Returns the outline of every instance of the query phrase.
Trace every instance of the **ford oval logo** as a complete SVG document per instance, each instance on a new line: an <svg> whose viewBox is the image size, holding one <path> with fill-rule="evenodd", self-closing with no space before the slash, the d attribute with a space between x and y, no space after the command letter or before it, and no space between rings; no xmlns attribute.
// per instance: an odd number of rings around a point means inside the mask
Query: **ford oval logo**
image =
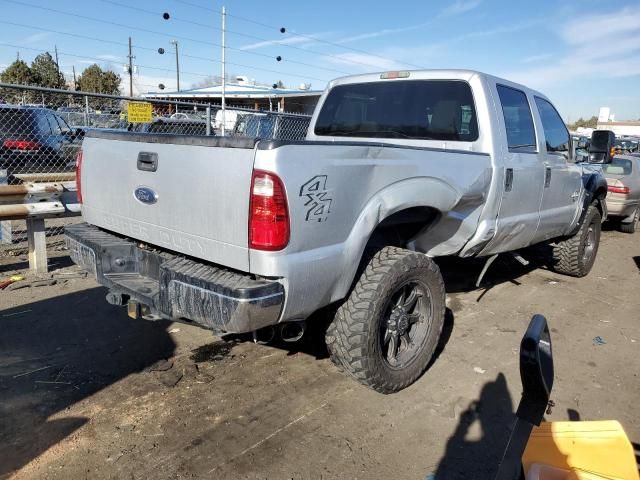
<svg viewBox="0 0 640 480"><path fill-rule="evenodd" d="M139 201L146 204L152 204L156 203L158 199L158 195L152 188L142 186L135 189L134 194L135 198Z"/></svg>

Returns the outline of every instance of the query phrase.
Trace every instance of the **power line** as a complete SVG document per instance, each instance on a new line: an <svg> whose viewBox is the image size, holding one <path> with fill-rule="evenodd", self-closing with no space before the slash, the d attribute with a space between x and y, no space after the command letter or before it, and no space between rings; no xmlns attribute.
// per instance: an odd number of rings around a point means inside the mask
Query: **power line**
<svg viewBox="0 0 640 480"><path fill-rule="evenodd" d="M283 74L292 76L304 80L310 79L325 82L328 80L319 78L307 76L299 76L295 74L253 66L231 62L227 62L228 65L238 67L258 70L281 75ZM115 62L108 59L75 54L68 52L59 51L59 54L74 58L93 60L99 63L109 62L113 63ZM0 43L0 46L26 50L41 53L47 52L45 50L5 43ZM162 71L166 74L172 69L138 64L137 67L153 70ZM186 74L199 76L204 78L213 77L213 75L193 72L181 71ZM124 65L125 62L125 57L117 57ZM212 62L216 62L214 60L203 58L205 57L195 57Z"/></svg>
<svg viewBox="0 0 640 480"><path fill-rule="evenodd" d="M43 28L38 26L0 20L0 24L3 24L63 35L76 38L120 46L126 48L128 47L128 43L111 40L56 30ZM231 62L227 62L227 64L239 67L257 70L271 73L275 73L279 75L287 75L302 79L316 80L322 82L327 82L329 79L306 75L302 76L296 73L253 66ZM181 53L181 57L190 58L217 64L219 60L206 57L189 54ZM149 47L133 43L133 47L137 49L156 52L158 48ZM103 62L109 60L102 58L97 58L98 61ZM82 56L82 58L92 58L87 56ZM149 67L153 69L157 67Z"/></svg>
<svg viewBox="0 0 640 480"><path fill-rule="evenodd" d="M82 19L111 25L126 29L130 31L139 31L172 38L218 47L222 45L215 43L182 36L172 35L136 26L127 25L116 22L96 18L46 7L16 0L3 0L3 1L29 7L69 16ZM292 63L311 68L333 72L347 75L350 73L344 71L320 66L294 60L287 60L287 63ZM273 60L272 56L257 52L247 51L239 48L227 47L227 49L241 52L247 54L269 58Z"/></svg>
<svg viewBox="0 0 640 480"><path fill-rule="evenodd" d="M339 48L375 57L380 59L399 63L419 69L423 69L426 67L419 65L406 62L400 62L394 59L375 54L364 50L347 46L343 44L326 40L310 35L291 30L292 34L298 37L304 38L318 43L322 43ZM271 25L245 17L233 14L227 13L227 16L263 27L270 30L280 31L281 27ZM308 49L285 44L274 40L268 40L257 37L252 37L256 39L266 41L272 41L280 45L322 55L335 57L340 59L346 61L340 57L313 51ZM209 11L218 12L213 8L196 4L185 0L175 0L176 2ZM377 65L353 60L349 60L350 63L356 63L364 65L379 67Z"/></svg>
<svg viewBox="0 0 640 480"><path fill-rule="evenodd" d="M116 62L108 59L83 55L79 55L68 52L59 51L59 55L65 55L69 57L92 60L102 63L107 62L113 63ZM0 46L10 47L42 53L48 52L45 50L11 44L5 43L0 43ZM136 67L165 72L171 69L146 65L135 64ZM189 72L185 71L183 73L204 77L208 77L210 75L194 72ZM124 65L129 59L125 60L125 57L116 57L120 59Z"/></svg>
<svg viewBox="0 0 640 480"><path fill-rule="evenodd" d="M237 31L226 29L226 33L235 35L263 42L273 43L282 47L293 49L317 55L336 59L343 63L351 64L355 64L379 68L379 65L361 61L345 58L338 55L330 54L292 45L287 43ZM389 61L397 62L395 60L383 57L359 50L348 47L344 47L339 44L323 40L303 34L296 34L296 36L309 39L320 43L324 43L346 49L351 50ZM99 1L157 17L159 13L154 11L121 3L114 0L99 0ZM172 20L197 26L208 29L222 30L214 25L209 25L184 19L177 17L171 16ZM260 22L256 22L236 15L228 14L228 16L240 19L265 26L267 25ZM229 47L229 49L241 51L245 53L260 54L257 52L249 52L243 48L235 48ZM337 73L347 74L349 73L338 70L331 69ZM405 65L423 68L419 66L404 62ZM209 11L216 12L216 10L202 7ZM269 55L259 54L268 58L273 58ZM296 62L306 66L310 66L301 62ZM277 28L268 26L268 28Z"/></svg>

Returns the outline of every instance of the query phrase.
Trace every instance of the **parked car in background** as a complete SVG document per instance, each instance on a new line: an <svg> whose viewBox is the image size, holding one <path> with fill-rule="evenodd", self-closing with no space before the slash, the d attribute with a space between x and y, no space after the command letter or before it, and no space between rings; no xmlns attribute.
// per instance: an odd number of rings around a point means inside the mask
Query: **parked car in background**
<svg viewBox="0 0 640 480"><path fill-rule="evenodd" d="M235 136L255 137L264 139L285 140L303 140L306 136L311 117L302 115L263 113L248 113L238 115L236 123L234 127L233 134Z"/></svg>
<svg viewBox="0 0 640 480"><path fill-rule="evenodd" d="M237 121L239 115L247 112L243 110L238 110L226 108L224 112L224 125L226 131L232 131ZM219 110L215 113L214 120L214 126L217 132L222 129L223 121L223 110Z"/></svg>
<svg viewBox="0 0 640 480"><path fill-rule="evenodd" d="M82 142L84 132L79 129L73 129L57 114L52 110L40 107L29 107L9 105L1 105L0 110L0 169L7 169L9 176L24 173L39 173L65 171L72 169L73 162Z"/></svg>
<svg viewBox="0 0 640 480"><path fill-rule="evenodd" d="M617 138L615 144L616 153L620 154L624 154L633 153L638 151L639 143L638 139L629 137L623 138Z"/></svg>
<svg viewBox="0 0 640 480"><path fill-rule="evenodd" d="M603 165L602 170L607 180L608 188L608 194L606 198L606 203L611 220L618 221L620 230L627 233L634 233L637 229L640 222L640 156L632 155L616 155L610 164Z"/></svg>
<svg viewBox="0 0 640 480"><path fill-rule="evenodd" d="M580 136L572 136L573 147L575 152L575 162L587 162L589 157L590 137Z"/></svg>

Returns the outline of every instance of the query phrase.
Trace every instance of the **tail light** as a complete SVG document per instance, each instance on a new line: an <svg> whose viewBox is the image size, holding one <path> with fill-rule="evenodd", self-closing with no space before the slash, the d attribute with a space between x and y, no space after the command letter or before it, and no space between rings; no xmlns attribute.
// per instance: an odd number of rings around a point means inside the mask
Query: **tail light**
<svg viewBox="0 0 640 480"><path fill-rule="evenodd" d="M609 185L608 188L608 192L622 194L629 194L630 192L630 188L626 186Z"/></svg>
<svg viewBox="0 0 640 480"><path fill-rule="evenodd" d="M252 249L272 251L280 250L286 247L289 241L290 233L288 208L286 194L282 182L278 176L272 173L255 169L252 176L249 218L249 245Z"/></svg>
<svg viewBox="0 0 640 480"><path fill-rule="evenodd" d="M3 148L18 150L29 151L38 150L41 148L41 144L35 141L27 140L18 140L11 139L3 141Z"/></svg>
<svg viewBox="0 0 640 480"><path fill-rule="evenodd" d="M78 203L83 204L82 193L81 175L83 156L83 151L79 150L76 157L76 185L77 197Z"/></svg>

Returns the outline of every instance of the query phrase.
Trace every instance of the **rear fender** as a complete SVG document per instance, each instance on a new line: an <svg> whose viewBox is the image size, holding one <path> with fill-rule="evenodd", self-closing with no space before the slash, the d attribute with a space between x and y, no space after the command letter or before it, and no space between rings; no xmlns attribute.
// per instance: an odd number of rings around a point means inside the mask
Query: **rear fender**
<svg viewBox="0 0 640 480"><path fill-rule="evenodd" d="M451 253L457 252L469 238L469 233L460 226L463 222L471 217L471 232L475 231L478 216L484 201L484 197L490 178L490 171L488 177L483 175L463 193L442 179L431 177L422 177L405 180L392 184L379 191L368 201L354 225L344 245L342 263L345 267L332 293L332 302L344 298L353 284L359 265L354 259L361 259L367 245L377 227L387 218L397 213L411 208L426 207L430 212L437 211L440 215L425 217L425 226L409 244L408 248L431 254L433 248Z"/></svg>

